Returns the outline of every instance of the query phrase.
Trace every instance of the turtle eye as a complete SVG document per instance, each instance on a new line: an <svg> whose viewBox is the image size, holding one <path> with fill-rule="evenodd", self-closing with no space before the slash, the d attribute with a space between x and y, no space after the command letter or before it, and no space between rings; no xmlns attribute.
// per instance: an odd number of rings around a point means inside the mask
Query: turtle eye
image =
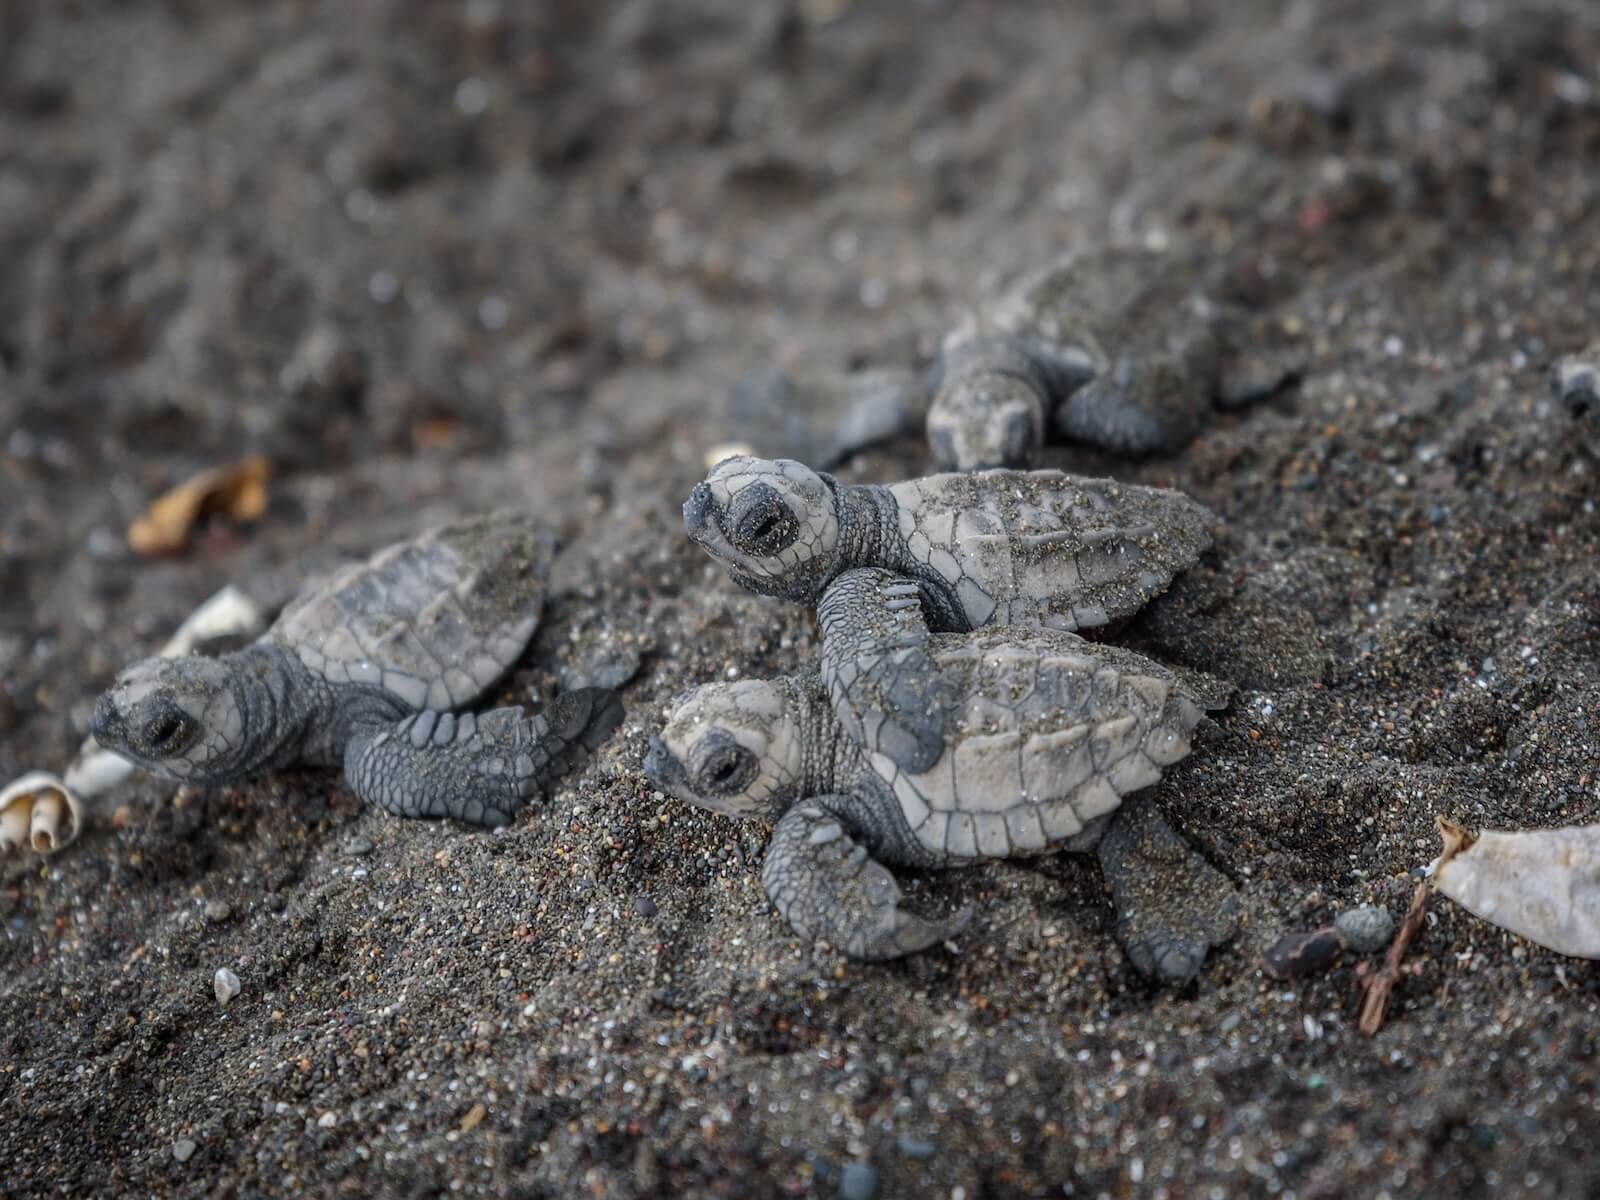
<svg viewBox="0 0 1600 1200"><path fill-rule="evenodd" d="M758 766L755 755L743 746L727 745L713 753L702 765L698 773L701 791L709 794L723 796L733 795L744 790L755 776Z"/></svg>
<svg viewBox="0 0 1600 1200"><path fill-rule="evenodd" d="M799 533L798 523L789 507L770 485L758 483L745 488L735 499L732 526L732 540L743 553L767 557L775 555L793 544Z"/></svg>

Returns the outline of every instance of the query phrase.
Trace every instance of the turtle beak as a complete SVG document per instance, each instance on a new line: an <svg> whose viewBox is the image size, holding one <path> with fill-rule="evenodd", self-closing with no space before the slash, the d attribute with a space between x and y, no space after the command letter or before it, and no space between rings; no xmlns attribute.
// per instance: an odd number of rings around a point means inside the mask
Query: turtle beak
<svg viewBox="0 0 1600 1200"><path fill-rule="evenodd" d="M664 791L680 798L690 798L687 773L659 735L651 737L649 749L643 763L643 771L649 780Z"/></svg>
<svg viewBox="0 0 1600 1200"><path fill-rule="evenodd" d="M707 483L701 482L695 486L682 509L686 532L691 539L700 542L706 531L709 519L714 507L711 489Z"/></svg>
<svg viewBox="0 0 1600 1200"><path fill-rule="evenodd" d="M126 739L126 727L125 720L115 704L111 693L107 692L99 697L95 705L90 721L90 733L101 746L109 749L124 744Z"/></svg>

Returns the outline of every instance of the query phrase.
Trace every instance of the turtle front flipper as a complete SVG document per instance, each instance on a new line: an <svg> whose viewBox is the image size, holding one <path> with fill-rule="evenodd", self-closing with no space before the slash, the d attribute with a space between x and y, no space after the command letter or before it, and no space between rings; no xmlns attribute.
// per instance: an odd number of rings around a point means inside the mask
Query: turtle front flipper
<svg viewBox="0 0 1600 1200"><path fill-rule="evenodd" d="M1273 397L1303 378L1309 358L1307 348L1285 330L1282 322L1274 316L1239 309L1231 305L1220 308L1218 325L1220 342L1216 406L1223 411L1236 411Z"/></svg>
<svg viewBox="0 0 1600 1200"><path fill-rule="evenodd" d="M829 810L830 796L820 796L805 800L789 810L777 824L763 870L763 885L776 908L801 936L824 939L854 959L885 960L918 952L952 937L965 928L973 914L968 906L947 920L928 920L900 908L901 892L892 874L851 837L845 820ZM844 807L848 800L835 795L833 807Z"/></svg>
<svg viewBox="0 0 1600 1200"><path fill-rule="evenodd" d="M922 614L918 583L883 569L862 568L844 572L826 589L817 611L823 633L821 675L835 713L845 730L870 752L884 754L910 774L930 770L945 750L945 720L955 698L926 649L930 633Z"/></svg>
<svg viewBox="0 0 1600 1200"><path fill-rule="evenodd" d="M1188 846L1147 797L1124 805L1114 816L1097 849L1117 914L1117 937L1134 966L1144 974L1168 983L1184 983L1198 974L1209 950L1231 939L1237 928L1241 902L1235 889L1219 871Z"/></svg>
<svg viewBox="0 0 1600 1200"><path fill-rule="evenodd" d="M859 451L917 429L928 408L928 390L922 376L907 368L887 367L830 375L796 377L771 364L753 369L735 383L729 395L728 411L735 441L748 441L764 454L800 459L823 470Z"/></svg>
<svg viewBox="0 0 1600 1200"><path fill-rule="evenodd" d="M1173 453L1184 448L1198 433L1204 411L1210 406L1213 376L1190 361L1194 356L1154 354L1139 359L1121 358L1093 380L1063 398L1056 412L1056 426L1063 436L1115 452L1135 456Z"/></svg>
<svg viewBox="0 0 1600 1200"><path fill-rule="evenodd" d="M625 715L616 693L604 688L582 688L560 695L535 717L518 708L502 708L478 715L423 710L391 725L365 729L348 740L344 757L345 778L360 798L398 816L413 818L452 818L489 827L507 824L530 800L546 795L584 757L600 745Z"/></svg>

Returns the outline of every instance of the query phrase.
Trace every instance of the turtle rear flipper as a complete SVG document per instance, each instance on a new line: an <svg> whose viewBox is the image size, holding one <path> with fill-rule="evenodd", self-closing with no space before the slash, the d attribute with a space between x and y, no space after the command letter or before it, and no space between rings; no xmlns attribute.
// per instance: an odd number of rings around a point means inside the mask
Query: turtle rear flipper
<svg viewBox="0 0 1600 1200"><path fill-rule="evenodd" d="M881 961L914 953L946 940L963 930L973 914L966 907L947 920L929 920L899 908L902 894L891 873L850 836L844 820L828 810L829 796L816 796L790 809L776 826L763 869L763 883L772 903L801 936L824 939L852 958ZM842 807L848 799L836 795L830 798Z"/></svg>
<svg viewBox="0 0 1600 1200"><path fill-rule="evenodd" d="M1117 913L1116 935L1132 963L1142 973L1168 983L1184 983L1198 974L1209 950L1229 940L1237 929L1240 905L1238 893L1219 871L1187 845L1148 798L1126 803L1114 816L1097 849Z"/></svg>
<svg viewBox="0 0 1600 1200"><path fill-rule="evenodd" d="M558 696L542 713L530 717L523 709L501 708L479 715L424 710L387 727L369 729L352 737L345 750L345 778L362 799L404 818L450 818L493 827L506 824L533 799L544 796L587 754L599 746L623 718L623 708L614 691L601 688L582 688Z"/></svg>

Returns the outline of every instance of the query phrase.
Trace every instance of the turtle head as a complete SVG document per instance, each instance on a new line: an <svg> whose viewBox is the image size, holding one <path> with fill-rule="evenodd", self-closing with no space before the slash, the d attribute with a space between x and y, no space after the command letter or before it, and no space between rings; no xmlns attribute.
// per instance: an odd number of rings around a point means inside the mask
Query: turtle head
<svg viewBox="0 0 1600 1200"><path fill-rule="evenodd" d="M1025 466L1044 439L1044 411L1037 391L1028 381L1009 371L980 370L957 373L941 388L929 410L927 425L932 460L940 470L974 470L988 468Z"/></svg>
<svg viewBox="0 0 1600 1200"><path fill-rule="evenodd" d="M747 680L698 686L676 699L662 734L653 738L644 765L645 774L659 787L682 800L728 815L766 819L775 818L803 793L802 735L781 682Z"/></svg>
<svg viewBox="0 0 1600 1200"><path fill-rule="evenodd" d="M814 600L840 568L839 502L834 481L794 460L769 460L737 455L719 462L694 490L683 508L687 536L722 564L736 582L756 593L805 601Z"/></svg>
<svg viewBox="0 0 1600 1200"><path fill-rule="evenodd" d="M201 783L223 782L234 776L246 753L241 710L234 690L229 667L219 659L189 656L177 658L151 658L136 663L119 673L111 689L98 699L91 720L91 731L98 744L160 776Z"/></svg>
<svg viewBox="0 0 1600 1200"><path fill-rule="evenodd" d="M1580 430L1586 433L1597 454L1600 454L1600 354L1595 361L1587 361L1583 358L1573 357L1559 363L1552 377L1552 389L1557 399Z"/></svg>

